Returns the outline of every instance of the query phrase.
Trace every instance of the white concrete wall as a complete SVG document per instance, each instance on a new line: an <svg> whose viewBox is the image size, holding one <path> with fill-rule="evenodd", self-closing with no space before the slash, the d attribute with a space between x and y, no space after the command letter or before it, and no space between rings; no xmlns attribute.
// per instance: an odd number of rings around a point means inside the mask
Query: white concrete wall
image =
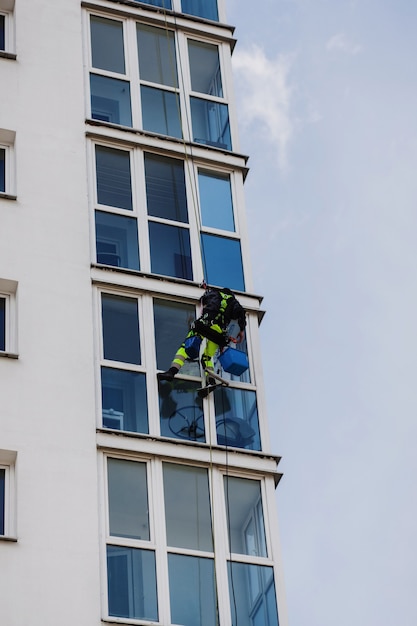
<svg viewBox="0 0 417 626"><path fill-rule="evenodd" d="M17 0L15 9L16 61L0 58L0 127L15 131L16 201L0 198L0 278L18 280L17 302L18 360L0 358L0 448L17 451L16 474L17 543L0 540L0 625L5 626L93 625L100 623L100 604L95 435L95 419L88 205L87 198L84 122L85 117L80 2L76 0Z"/></svg>

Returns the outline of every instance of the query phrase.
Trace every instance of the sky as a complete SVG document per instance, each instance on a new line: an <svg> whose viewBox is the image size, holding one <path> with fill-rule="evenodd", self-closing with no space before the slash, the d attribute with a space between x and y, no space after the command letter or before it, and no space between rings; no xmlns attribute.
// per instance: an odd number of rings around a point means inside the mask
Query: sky
<svg viewBox="0 0 417 626"><path fill-rule="evenodd" d="M263 305L267 312L261 327L265 387L273 452L283 457L279 467L284 475L276 491L289 626L417 626L417 547L417 328L417 1L406 0L227 0L227 21L236 27L237 44L234 55L235 95L239 121L241 152L250 155L245 197L250 236L255 292L264 296Z"/></svg>

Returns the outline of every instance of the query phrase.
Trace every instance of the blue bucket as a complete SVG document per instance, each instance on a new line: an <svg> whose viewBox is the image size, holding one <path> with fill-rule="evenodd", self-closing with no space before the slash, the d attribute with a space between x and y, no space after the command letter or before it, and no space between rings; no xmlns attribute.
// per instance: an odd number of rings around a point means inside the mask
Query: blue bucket
<svg viewBox="0 0 417 626"><path fill-rule="evenodd" d="M249 365L247 356L244 352L228 347L221 353L222 354L218 357L224 371L239 376L248 369Z"/></svg>

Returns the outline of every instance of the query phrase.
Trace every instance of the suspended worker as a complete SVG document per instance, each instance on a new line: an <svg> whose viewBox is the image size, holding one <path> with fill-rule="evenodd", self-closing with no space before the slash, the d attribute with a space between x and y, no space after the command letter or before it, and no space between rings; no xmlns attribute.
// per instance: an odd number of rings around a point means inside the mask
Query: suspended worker
<svg viewBox="0 0 417 626"><path fill-rule="evenodd" d="M184 341L179 348L168 370L157 374L159 380L171 381L183 365L186 360L198 358L202 339L206 338L206 343L201 360L202 365L205 372L207 385L215 385L215 379L210 376L210 371L214 371L213 357L219 348L223 348L229 343L230 339L227 333L227 328L232 320L236 320L240 329L235 341L239 343L243 341L245 335L246 317L245 311L230 289L226 288L220 289L208 287L204 281L201 285L205 291L200 301L203 308L201 316L191 324L191 328Z"/></svg>

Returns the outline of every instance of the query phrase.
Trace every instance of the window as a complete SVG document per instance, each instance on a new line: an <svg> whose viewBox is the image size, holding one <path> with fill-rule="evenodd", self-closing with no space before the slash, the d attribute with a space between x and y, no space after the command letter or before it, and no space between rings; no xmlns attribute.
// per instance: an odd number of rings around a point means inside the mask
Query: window
<svg viewBox="0 0 417 626"><path fill-rule="evenodd" d="M167 9L172 9L172 5L171 0L135 0L133 1L139 2L150 5Z"/></svg>
<svg viewBox="0 0 417 626"><path fill-rule="evenodd" d="M10 131L5 129L0 129L0 194L7 194L8 198L15 199L14 182L14 147L15 135L14 131Z"/></svg>
<svg viewBox="0 0 417 626"><path fill-rule="evenodd" d="M231 602L232 626L278 626L278 619L274 578L272 567L245 563L229 562L229 587L232 591Z"/></svg>
<svg viewBox="0 0 417 626"><path fill-rule="evenodd" d="M14 470L17 455L15 451L0 450L0 537L11 539L15 538L15 484L14 486L15 474Z"/></svg>
<svg viewBox="0 0 417 626"><path fill-rule="evenodd" d="M16 319L16 302L17 282L0 278L0 355L17 357L17 342Z"/></svg>
<svg viewBox="0 0 417 626"><path fill-rule="evenodd" d="M218 17L217 0L181 0L182 4L182 11L185 13L196 16L216 21L218 21Z"/></svg>
<svg viewBox="0 0 417 626"><path fill-rule="evenodd" d="M137 299L103 293L101 297L102 339L102 348L103 360L101 368L102 402L102 419L103 427L118 430L148 433L148 418L146 384L146 376L142 363L138 303Z"/></svg>
<svg viewBox="0 0 417 626"><path fill-rule="evenodd" d="M139 128L157 134L195 142L229 151L233 150L229 119L229 109L222 76L222 59L228 46L193 40L180 31L173 31L167 23L165 29L137 22L134 18L112 19L91 14L89 34L90 48L90 75L91 115L93 119L129 127ZM183 2L183 11L217 20L217 2L199 2ZM131 41L135 36L137 44L136 50L126 45L126 41ZM188 54L188 58L179 58Z"/></svg>
<svg viewBox="0 0 417 626"><path fill-rule="evenodd" d="M230 175L204 170L198 170L198 182L200 198L201 219L203 227L209 227L234 232L235 228L231 187L230 179Z"/></svg>
<svg viewBox="0 0 417 626"><path fill-rule="evenodd" d="M240 240L206 233L202 233L201 238L201 243L204 266L205 270L204 273L207 283L217 285L226 285L233 290L244 291L245 288ZM227 264L224 263L224 259L228 260Z"/></svg>
<svg viewBox="0 0 417 626"><path fill-rule="evenodd" d="M0 14L0 51L4 51L5 49L5 16L4 14Z"/></svg>
<svg viewBox="0 0 417 626"><path fill-rule="evenodd" d="M14 51L14 4L15 4L14 0L0 0L0 56L11 58L16 58Z"/></svg>
<svg viewBox="0 0 417 626"><path fill-rule="evenodd" d="M230 387L216 389L214 393L216 424L217 440L220 445L256 450L261 450L261 446L258 415L256 397L255 391Z"/></svg>
<svg viewBox="0 0 417 626"><path fill-rule="evenodd" d="M226 507L230 552L240 554L267 557L264 522L261 493L261 485L259 481L240 478L236 477L226 476L224 480Z"/></svg>

